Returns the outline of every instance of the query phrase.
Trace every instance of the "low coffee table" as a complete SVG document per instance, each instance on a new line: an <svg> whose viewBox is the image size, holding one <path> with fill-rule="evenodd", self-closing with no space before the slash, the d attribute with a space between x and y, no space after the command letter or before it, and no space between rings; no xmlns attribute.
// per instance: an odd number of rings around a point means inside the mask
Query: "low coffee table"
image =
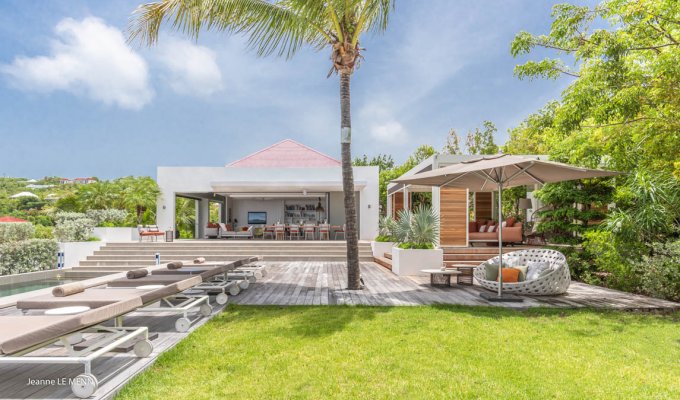
<svg viewBox="0 0 680 400"><path fill-rule="evenodd" d="M462 273L458 277L458 284L465 285L473 285L473 271L477 266L466 264L454 264L450 266L456 270L460 271Z"/></svg>
<svg viewBox="0 0 680 400"><path fill-rule="evenodd" d="M457 276L462 274L461 272L455 269L444 269L446 270L438 269L425 269L420 272L431 274L430 275L430 282L431 286L451 286L451 276Z"/></svg>

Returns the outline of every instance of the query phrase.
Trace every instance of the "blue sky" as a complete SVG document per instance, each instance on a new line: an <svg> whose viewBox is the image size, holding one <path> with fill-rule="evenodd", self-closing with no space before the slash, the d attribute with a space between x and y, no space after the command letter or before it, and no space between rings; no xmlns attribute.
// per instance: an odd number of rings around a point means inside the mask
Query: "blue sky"
<svg viewBox="0 0 680 400"><path fill-rule="evenodd" d="M37 1L15 0L0 3L0 135L3 150L0 159L0 175L38 178L47 175L111 178L127 175L152 175L158 165L219 166L288 137L338 158L339 154L339 104L337 76L326 78L330 66L327 52L303 51L290 61L279 58L259 58L245 49L242 38L206 33L196 43L166 29L158 46L150 49L126 46L122 32L138 1ZM551 6L557 2L531 0L431 1L400 0L386 34L364 37L365 58L352 81L353 154L389 153L400 163L420 144L430 144L440 150L451 127L463 134L489 119L498 126L497 143L507 140L507 131L548 101L557 98L570 80L522 82L513 76L513 67L524 60L511 58L508 47L516 32L545 33L549 28Z"/></svg>

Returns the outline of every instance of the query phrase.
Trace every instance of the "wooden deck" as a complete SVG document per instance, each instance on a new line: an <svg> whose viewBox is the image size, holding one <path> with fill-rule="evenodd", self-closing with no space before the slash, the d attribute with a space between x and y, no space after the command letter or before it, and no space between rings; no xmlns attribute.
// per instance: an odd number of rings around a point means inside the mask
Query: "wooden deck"
<svg viewBox="0 0 680 400"><path fill-rule="evenodd" d="M267 276L242 295L233 299L233 303L256 305L333 305L337 304L383 306L405 306L435 304L448 304L498 306L517 308L538 307L561 307L565 308L582 307L629 310L665 310L680 309L680 304L575 282L571 285L567 294L559 296L525 296L523 303L490 303L479 296L480 292L486 290L478 286L430 287L428 276L399 277L372 262L361 263L362 273L366 288L360 291L346 291L346 268L345 263L319 262L270 263Z"/></svg>

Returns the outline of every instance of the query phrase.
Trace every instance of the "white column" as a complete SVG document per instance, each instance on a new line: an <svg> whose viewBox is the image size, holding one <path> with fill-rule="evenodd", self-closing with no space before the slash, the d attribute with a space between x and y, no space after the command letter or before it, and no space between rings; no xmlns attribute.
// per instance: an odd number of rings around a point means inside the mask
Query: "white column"
<svg viewBox="0 0 680 400"><path fill-rule="evenodd" d="M175 229L175 212L176 204L174 192L162 192L161 196L158 198L157 202L156 223L161 231L162 230Z"/></svg>
<svg viewBox="0 0 680 400"><path fill-rule="evenodd" d="M205 233L205 229L209 220L209 200L205 199L200 199L202 200L197 201L196 214L196 219L197 223L196 230L196 238L204 238Z"/></svg>

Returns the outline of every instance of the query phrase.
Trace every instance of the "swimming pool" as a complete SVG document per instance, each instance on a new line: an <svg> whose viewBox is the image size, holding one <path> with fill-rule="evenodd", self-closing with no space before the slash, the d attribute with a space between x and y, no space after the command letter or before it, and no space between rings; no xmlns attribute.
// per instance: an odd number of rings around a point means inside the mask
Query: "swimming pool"
<svg viewBox="0 0 680 400"><path fill-rule="evenodd" d="M49 278L30 281L10 284L0 285L0 297L3 297L35 290L56 286L62 284L78 281L82 279L64 278Z"/></svg>

